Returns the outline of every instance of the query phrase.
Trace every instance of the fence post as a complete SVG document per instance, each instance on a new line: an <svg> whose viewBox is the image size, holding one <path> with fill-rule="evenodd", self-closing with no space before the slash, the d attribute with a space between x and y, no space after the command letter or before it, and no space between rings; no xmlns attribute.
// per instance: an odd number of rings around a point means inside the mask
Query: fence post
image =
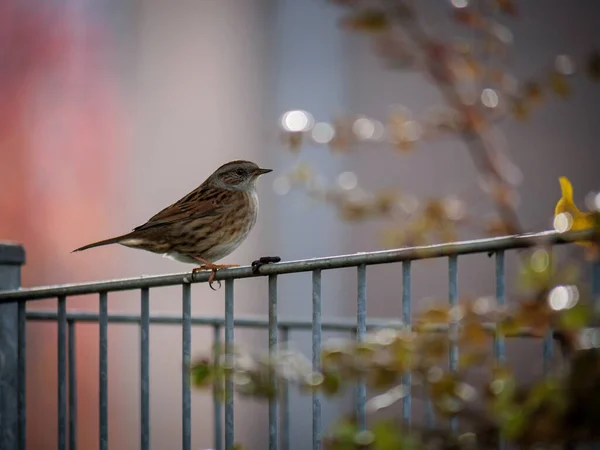
<svg viewBox="0 0 600 450"><path fill-rule="evenodd" d="M18 446L18 401L19 385L18 368L18 303L10 303L0 305L0 450L16 450ZM12 243L0 242L0 291L18 289L21 284L21 267L25 261L25 251L21 245Z"/></svg>

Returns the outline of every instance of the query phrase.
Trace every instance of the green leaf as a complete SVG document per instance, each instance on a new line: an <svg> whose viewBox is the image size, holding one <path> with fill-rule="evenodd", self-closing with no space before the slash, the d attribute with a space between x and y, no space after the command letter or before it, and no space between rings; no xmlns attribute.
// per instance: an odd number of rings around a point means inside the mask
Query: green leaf
<svg viewBox="0 0 600 450"><path fill-rule="evenodd" d="M582 304L578 304L573 307L565 310L559 315L561 328L572 330L578 330L583 328L589 325L591 317L591 312L590 308L586 305Z"/></svg>
<svg viewBox="0 0 600 450"><path fill-rule="evenodd" d="M323 374L324 376L323 381L321 384L321 388L323 392L327 395L333 395L337 394L340 390L342 382L341 381L341 377L337 374L329 372L324 372Z"/></svg>
<svg viewBox="0 0 600 450"><path fill-rule="evenodd" d="M521 434L526 424L526 417L521 408L517 407L512 408L508 409L504 412L504 416L501 425L502 433L509 438L515 438Z"/></svg>
<svg viewBox="0 0 600 450"><path fill-rule="evenodd" d="M401 433L401 429L395 424L388 421L381 421L372 427L372 432L374 436L374 450L398 450L407 448L404 444L404 440Z"/></svg>
<svg viewBox="0 0 600 450"><path fill-rule="evenodd" d="M194 386L203 388L208 386L212 383L214 376L214 370L212 362L206 360L202 360L191 369L191 373Z"/></svg>

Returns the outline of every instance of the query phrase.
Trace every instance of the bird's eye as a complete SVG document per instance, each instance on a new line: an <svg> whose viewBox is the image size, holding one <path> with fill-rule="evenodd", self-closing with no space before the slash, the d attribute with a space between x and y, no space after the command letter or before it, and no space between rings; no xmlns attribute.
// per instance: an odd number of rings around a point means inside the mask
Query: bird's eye
<svg viewBox="0 0 600 450"><path fill-rule="evenodd" d="M246 173L245 172L243 169L237 169L236 172L237 175L242 176Z"/></svg>

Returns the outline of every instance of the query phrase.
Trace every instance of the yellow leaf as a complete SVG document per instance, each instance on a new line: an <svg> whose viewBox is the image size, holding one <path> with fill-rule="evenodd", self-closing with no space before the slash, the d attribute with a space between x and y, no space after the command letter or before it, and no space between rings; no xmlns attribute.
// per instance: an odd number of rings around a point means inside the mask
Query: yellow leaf
<svg viewBox="0 0 600 450"><path fill-rule="evenodd" d="M564 231L571 230L575 231L594 228L595 224L595 217L593 212L582 212L575 204L573 198L573 188L569 179L563 175L559 179L561 190L561 197L557 203L555 209L555 227L559 231ZM591 243L578 241L576 244L589 247ZM563 226L559 219L566 222Z"/></svg>

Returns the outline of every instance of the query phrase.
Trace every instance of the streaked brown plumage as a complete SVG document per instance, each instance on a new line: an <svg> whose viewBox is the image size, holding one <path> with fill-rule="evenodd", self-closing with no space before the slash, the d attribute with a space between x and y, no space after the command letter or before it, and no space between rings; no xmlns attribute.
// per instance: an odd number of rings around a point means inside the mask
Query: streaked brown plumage
<svg viewBox="0 0 600 450"><path fill-rule="evenodd" d="M262 169L251 161L236 160L225 164L216 170L204 183L181 199L158 213L142 225L137 227L130 233L83 246L73 251L81 251L91 248L115 243L160 254L182 262L203 265L193 270L212 270L209 282L211 286L217 269L236 266L213 264L233 252L245 239L256 222L258 211L258 199L255 188L256 179L261 175L270 172L270 169Z"/></svg>

